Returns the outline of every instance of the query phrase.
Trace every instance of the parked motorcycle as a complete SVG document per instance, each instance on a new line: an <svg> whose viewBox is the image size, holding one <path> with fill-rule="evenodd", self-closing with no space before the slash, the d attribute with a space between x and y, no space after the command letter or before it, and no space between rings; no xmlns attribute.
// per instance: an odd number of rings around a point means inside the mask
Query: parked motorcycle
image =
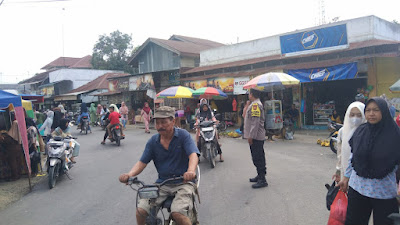
<svg viewBox="0 0 400 225"><path fill-rule="evenodd" d="M161 183L157 184L148 185L141 181L136 177L129 177L128 184L133 190L137 191L136 199L149 199L150 207L150 212L146 219L146 225L159 225L163 224L167 225L177 225L173 218L171 214L171 208L172 202L175 196L169 196L161 205L161 207L157 207L156 201L159 195L160 189L162 189L162 186L170 182L177 181L183 181L183 176L179 176L181 177L170 178ZM193 210L189 211L189 216L192 220L192 224L194 225L198 224L197 206L195 202L195 196L192 196L193 200ZM199 166L198 171L196 183L198 188L200 179ZM166 210L169 213L168 217L165 217L164 211ZM139 185L138 189L133 188L133 184ZM157 215L162 214L162 219ZM136 201L136 209L137 207L138 200Z"/></svg>
<svg viewBox="0 0 400 225"><path fill-rule="evenodd" d="M218 154L217 145L218 145L217 141L216 132L213 126L217 123L213 121L205 121L199 120L201 121L199 125L197 125L197 128L200 129L200 140L201 152L204 158L205 158L209 161L211 168L215 168L216 162L215 158Z"/></svg>
<svg viewBox="0 0 400 225"><path fill-rule="evenodd" d="M109 140L112 142L116 141L117 146L120 146L120 141L126 137L121 136L121 131L122 127L118 124L117 124L111 127L111 135L109 135L113 138Z"/></svg>
<svg viewBox="0 0 400 225"><path fill-rule="evenodd" d="M71 140L77 138L71 137L64 138L57 136L50 138L50 139L47 145L48 153L46 164L47 165L48 179L48 184L50 189L54 188L56 183L57 178L64 174L66 174L69 179L70 178L68 172L73 166L71 159L75 147L75 143Z"/></svg>
<svg viewBox="0 0 400 225"><path fill-rule="evenodd" d="M332 123L328 124L328 130L331 132L328 138L329 140L330 138L330 148L336 155L337 153L338 134L339 130L344 126L341 124L339 124L335 122L330 122Z"/></svg>
<svg viewBox="0 0 400 225"><path fill-rule="evenodd" d="M214 110L215 116L215 118L219 121L221 122L217 125L217 129L220 131L224 131L229 127L234 126L234 123L233 122L229 120L225 120L222 115L222 114L216 112L218 111Z"/></svg>

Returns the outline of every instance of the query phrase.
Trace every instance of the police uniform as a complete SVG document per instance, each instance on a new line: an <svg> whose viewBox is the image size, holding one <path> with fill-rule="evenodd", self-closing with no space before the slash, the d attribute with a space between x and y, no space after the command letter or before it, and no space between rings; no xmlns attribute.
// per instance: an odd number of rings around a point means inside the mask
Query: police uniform
<svg viewBox="0 0 400 225"><path fill-rule="evenodd" d="M266 164L264 148L265 132L264 124L265 120L265 115L263 106L260 100L256 99L251 103L246 112L244 120L244 138L253 138L253 143L250 147L252 158L253 163L257 170L257 177L250 179L251 182L256 182L258 183L252 186L255 188L259 187L259 181L264 182L262 186L267 186L265 177L266 175Z"/></svg>

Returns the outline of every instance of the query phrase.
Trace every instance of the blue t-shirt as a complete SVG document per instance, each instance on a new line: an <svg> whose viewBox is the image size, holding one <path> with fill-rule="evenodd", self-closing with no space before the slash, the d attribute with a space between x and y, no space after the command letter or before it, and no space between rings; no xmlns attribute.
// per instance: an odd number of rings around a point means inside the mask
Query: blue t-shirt
<svg viewBox="0 0 400 225"><path fill-rule="evenodd" d="M174 128L174 135L169 145L168 150L165 149L160 142L160 134L153 135L147 143L144 151L140 161L146 164L148 164L152 159L159 175L156 183L160 183L167 179L178 176L182 176L187 171L189 163L189 156L193 153L200 154L198 149L195 143L192 139L190 135L186 130L178 128Z"/></svg>

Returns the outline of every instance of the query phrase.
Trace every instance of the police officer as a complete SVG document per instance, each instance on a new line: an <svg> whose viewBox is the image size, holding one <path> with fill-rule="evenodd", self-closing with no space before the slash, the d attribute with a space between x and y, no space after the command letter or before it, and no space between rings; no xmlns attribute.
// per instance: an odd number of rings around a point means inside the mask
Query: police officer
<svg viewBox="0 0 400 225"><path fill-rule="evenodd" d="M266 179L266 164L264 148L265 132L264 124L265 116L263 106L260 100L260 91L254 89L250 89L249 95L250 105L247 109L246 114L244 120L244 137L248 139L248 142L250 147L252 158L253 163L257 170L257 176L253 178L250 178L250 182L257 182L251 186L254 188L259 188L268 186Z"/></svg>

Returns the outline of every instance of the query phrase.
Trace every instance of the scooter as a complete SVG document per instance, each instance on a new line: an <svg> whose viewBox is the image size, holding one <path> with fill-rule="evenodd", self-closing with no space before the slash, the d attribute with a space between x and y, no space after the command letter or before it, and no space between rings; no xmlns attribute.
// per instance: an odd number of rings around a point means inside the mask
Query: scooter
<svg viewBox="0 0 400 225"><path fill-rule="evenodd" d="M71 137L64 138L57 136L50 138L50 139L47 145L48 153L46 164L47 165L48 179L48 184L50 189L54 188L56 183L57 178L64 174L66 174L69 179L71 179L68 173L73 166L71 159L75 147L75 143L71 140L77 138Z"/></svg>
<svg viewBox="0 0 400 225"><path fill-rule="evenodd" d="M344 126L335 122L330 122L332 123L328 124L328 130L331 132L328 138L329 139L330 139L330 148L336 155L337 153L337 146L338 138L337 140L339 130Z"/></svg>
<svg viewBox="0 0 400 225"><path fill-rule="evenodd" d="M81 119L81 129L80 133L82 133L82 132L86 134L88 133L89 127L89 118L87 116L83 116Z"/></svg>
<svg viewBox="0 0 400 225"><path fill-rule="evenodd" d="M196 127L200 129L200 140L201 152L204 158L205 158L209 161L211 168L215 168L216 162L215 158L218 154L217 146L218 144L216 136L216 132L213 126L217 123L213 121L202 121L202 119L200 119L200 124Z"/></svg>
<svg viewBox="0 0 400 225"><path fill-rule="evenodd" d="M120 141L123 139L125 139L125 137L121 136L121 131L122 127L118 124L117 124L111 127L111 135L109 136L113 137L109 140L112 142L116 141L117 146L120 146Z"/></svg>

